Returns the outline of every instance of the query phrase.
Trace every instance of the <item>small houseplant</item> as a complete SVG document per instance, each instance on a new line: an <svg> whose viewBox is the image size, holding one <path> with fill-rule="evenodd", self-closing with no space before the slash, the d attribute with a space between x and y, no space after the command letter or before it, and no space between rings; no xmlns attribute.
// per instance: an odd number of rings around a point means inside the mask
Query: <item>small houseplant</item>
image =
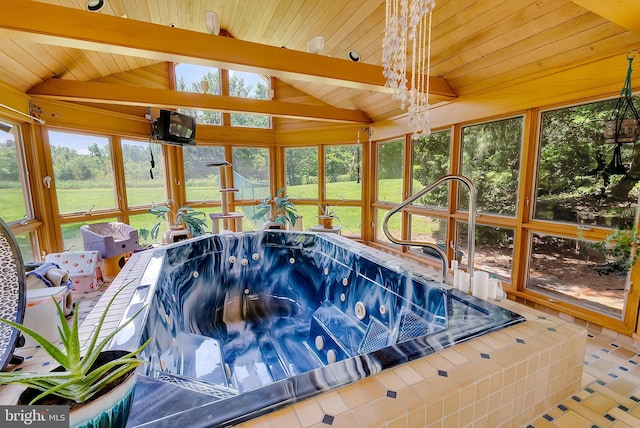
<svg viewBox="0 0 640 428"><path fill-rule="evenodd" d="M324 229L333 229L333 219L339 219L335 214L335 212L337 205L328 205L324 206L317 202L322 212L322 214L318 216L322 225Z"/></svg>
<svg viewBox="0 0 640 428"><path fill-rule="evenodd" d="M157 222L151 229L145 228L141 228L138 230L139 234L139 240L143 250L152 247L155 242L156 244L159 234L159 229L161 225L161 222Z"/></svg>
<svg viewBox="0 0 640 428"><path fill-rule="evenodd" d="M289 222L294 227L298 216L295 205L288 196L284 195L284 188L280 188L277 192L275 196L268 196L256 206L256 209L252 219L263 219L268 215L268 219L264 227L266 229L273 228L280 229L284 229Z"/></svg>
<svg viewBox="0 0 640 428"><path fill-rule="evenodd" d="M630 229L615 229L604 239L593 244L593 245L607 260L607 266L610 271L628 271L635 265L640 255L637 250L640 240L640 235L637 228L635 227Z"/></svg>
<svg viewBox="0 0 640 428"><path fill-rule="evenodd" d="M206 214L187 206L178 207L178 205L174 200L170 199L163 204L154 206L147 211L155 216L169 222L169 228L163 235L163 243L168 243L175 242L179 240L203 235L206 231Z"/></svg>
<svg viewBox="0 0 640 428"><path fill-rule="evenodd" d="M86 349L81 349L78 321L79 308L76 308L70 326L65 317L61 305L54 299L60 323L58 327L62 348L26 326L1 318L0 321L10 325L37 342L48 355L61 366L50 372L30 372L24 371L0 372L0 384L21 384L29 387L22 395L19 404L69 405L71 409L70 416L70 426L89 426L97 420L111 420L115 426L124 426L132 400L136 367L145 362L136 356L148 345L149 340L133 352L104 350L113 337L137 317L144 308L140 308L128 321L99 341L99 337L107 313L118 295L129 283L120 288L110 300L97 324L96 329Z"/></svg>

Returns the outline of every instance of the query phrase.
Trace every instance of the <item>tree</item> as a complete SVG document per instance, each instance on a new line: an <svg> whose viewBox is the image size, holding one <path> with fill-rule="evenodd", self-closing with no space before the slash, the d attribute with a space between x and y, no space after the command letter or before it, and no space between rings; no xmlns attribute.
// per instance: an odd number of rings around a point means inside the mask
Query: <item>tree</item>
<svg viewBox="0 0 640 428"><path fill-rule="evenodd" d="M318 172L318 150L314 147L309 148L287 148L285 157L286 167L287 184L292 186L306 184L310 176L317 176Z"/></svg>
<svg viewBox="0 0 640 428"><path fill-rule="evenodd" d="M0 143L0 181L20 181L19 168L17 160L18 158L14 141L7 141L4 143Z"/></svg>
<svg viewBox="0 0 640 428"><path fill-rule="evenodd" d="M403 155L403 140L399 139L381 144L379 152L379 179L389 179L402 177Z"/></svg>
<svg viewBox="0 0 640 428"><path fill-rule="evenodd" d="M413 178L425 187L433 183L438 179L448 173L449 169L449 157L451 133L449 130L433 133L428 136L422 136L412 141L413 151ZM448 196L448 186L442 185L432 191L419 200L423 205L434 205L440 207L446 207ZM413 189L414 194L421 189Z"/></svg>

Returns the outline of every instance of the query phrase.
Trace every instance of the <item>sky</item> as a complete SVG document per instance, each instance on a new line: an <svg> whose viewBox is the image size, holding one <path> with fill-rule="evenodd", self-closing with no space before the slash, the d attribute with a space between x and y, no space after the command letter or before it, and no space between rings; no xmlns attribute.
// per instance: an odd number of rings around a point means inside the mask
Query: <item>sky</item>
<svg viewBox="0 0 640 428"><path fill-rule="evenodd" d="M182 75L188 88L193 82L198 83L202 80L202 77L209 71L213 72L217 70L216 68L197 65L186 64L182 63L176 67L176 78ZM260 82L264 84L267 83L262 76L256 74L230 70L230 77L235 75L243 79L247 85L255 86L256 84Z"/></svg>

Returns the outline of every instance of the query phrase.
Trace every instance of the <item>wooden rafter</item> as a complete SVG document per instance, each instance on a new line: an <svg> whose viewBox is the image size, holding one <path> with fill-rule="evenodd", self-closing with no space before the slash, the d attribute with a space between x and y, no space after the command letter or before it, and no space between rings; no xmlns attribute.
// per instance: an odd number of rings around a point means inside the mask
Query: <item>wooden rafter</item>
<svg viewBox="0 0 640 428"><path fill-rule="evenodd" d="M371 123L370 119L362 111L337 108L329 106L319 106L278 101L259 100L219 95L202 94L125 85L91 82L82 82L58 79L51 79L31 89L28 94L38 98L44 98L78 102L156 107L165 108L192 108L231 112L257 113L280 117L338 122Z"/></svg>
<svg viewBox="0 0 640 428"><path fill-rule="evenodd" d="M39 43L172 62L185 62L264 74L276 77L379 92L389 92L382 74L382 67L266 45L155 24L26 0L0 0L0 34L6 37ZM456 95L443 78L430 77L430 91L433 99L446 100L454 99Z"/></svg>

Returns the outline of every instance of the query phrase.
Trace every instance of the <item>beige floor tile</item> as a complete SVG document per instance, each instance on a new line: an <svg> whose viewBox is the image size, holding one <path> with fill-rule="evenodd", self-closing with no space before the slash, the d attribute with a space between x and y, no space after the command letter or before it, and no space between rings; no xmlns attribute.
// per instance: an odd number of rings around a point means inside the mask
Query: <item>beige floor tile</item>
<svg viewBox="0 0 640 428"><path fill-rule="evenodd" d="M579 414L572 411L567 411L561 416L553 421L553 423L556 427L563 428L591 428L593 424L586 418Z"/></svg>
<svg viewBox="0 0 640 428"><path fill-rule="evenodd" d="M603 415L607 413L610 409L617 407L617 402L604 395L600 393L596 392L585 399L581 401L581 404L598 413Z"/></svg>

